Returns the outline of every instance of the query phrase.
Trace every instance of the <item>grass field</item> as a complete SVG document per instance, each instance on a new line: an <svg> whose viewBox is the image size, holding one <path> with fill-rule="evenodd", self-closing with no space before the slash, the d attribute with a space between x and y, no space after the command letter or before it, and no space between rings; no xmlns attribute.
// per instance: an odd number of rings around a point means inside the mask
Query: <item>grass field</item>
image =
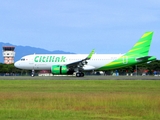
<svg viewBox="0 0 160 120"><path fill-rule="evenodd" d="M0 80L0 119L3 120L160 120L160 81L152 80Z"/></svg>

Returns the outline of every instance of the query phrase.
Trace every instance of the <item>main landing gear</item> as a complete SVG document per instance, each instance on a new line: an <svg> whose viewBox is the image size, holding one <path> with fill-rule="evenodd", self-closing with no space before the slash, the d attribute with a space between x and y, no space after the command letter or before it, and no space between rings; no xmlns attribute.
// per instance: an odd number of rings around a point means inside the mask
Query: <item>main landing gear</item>
<svg viewBox="0 0 160 120"><path fill-rule="evenodd" d="M84 77L84 73L82 72L77 72L76 75L76 77Z"/></svg>

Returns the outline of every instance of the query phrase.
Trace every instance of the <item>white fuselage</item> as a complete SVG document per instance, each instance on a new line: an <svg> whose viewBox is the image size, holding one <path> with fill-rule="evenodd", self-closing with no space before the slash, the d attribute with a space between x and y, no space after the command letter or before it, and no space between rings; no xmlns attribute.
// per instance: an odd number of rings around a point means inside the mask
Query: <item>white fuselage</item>
<svg viewBox="0 0 160 120"><path fill-rule="evenodd" d="M87 57L89 55L87 54L35 54L31 55L28 55L23 57L18 61L14 64L17 68L31 70L50 70L52 65L65 65L79 61ZM92 58L89 60L87 60L88 64L83 67L84 70L95 70L118 58L122 56L124 54L93 54Z"/></svg>

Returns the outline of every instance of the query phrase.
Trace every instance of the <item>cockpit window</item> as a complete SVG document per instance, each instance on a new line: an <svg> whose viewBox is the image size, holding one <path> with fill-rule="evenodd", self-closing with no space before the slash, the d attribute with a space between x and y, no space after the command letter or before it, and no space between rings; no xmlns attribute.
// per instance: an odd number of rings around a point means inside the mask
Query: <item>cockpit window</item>
<svg viewBox="0 0 160 120"><path fill-rule="evenodd" d="M21 58L21 61L25 61L25 58Z"/></svg>

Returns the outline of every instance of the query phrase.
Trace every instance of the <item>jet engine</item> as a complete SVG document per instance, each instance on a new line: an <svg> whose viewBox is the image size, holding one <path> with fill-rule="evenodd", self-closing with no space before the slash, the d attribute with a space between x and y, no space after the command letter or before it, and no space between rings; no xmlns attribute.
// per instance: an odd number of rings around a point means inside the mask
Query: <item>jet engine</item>
<svg viewBox="0 0 160 120"><path fill-rule="evenodd" d="M69 75L67 74L73 74L74 70L69 70L67 67L67 66L53 65L51 68L51 70L52 74L57 75L67 75L65 74Z"/></svg>

